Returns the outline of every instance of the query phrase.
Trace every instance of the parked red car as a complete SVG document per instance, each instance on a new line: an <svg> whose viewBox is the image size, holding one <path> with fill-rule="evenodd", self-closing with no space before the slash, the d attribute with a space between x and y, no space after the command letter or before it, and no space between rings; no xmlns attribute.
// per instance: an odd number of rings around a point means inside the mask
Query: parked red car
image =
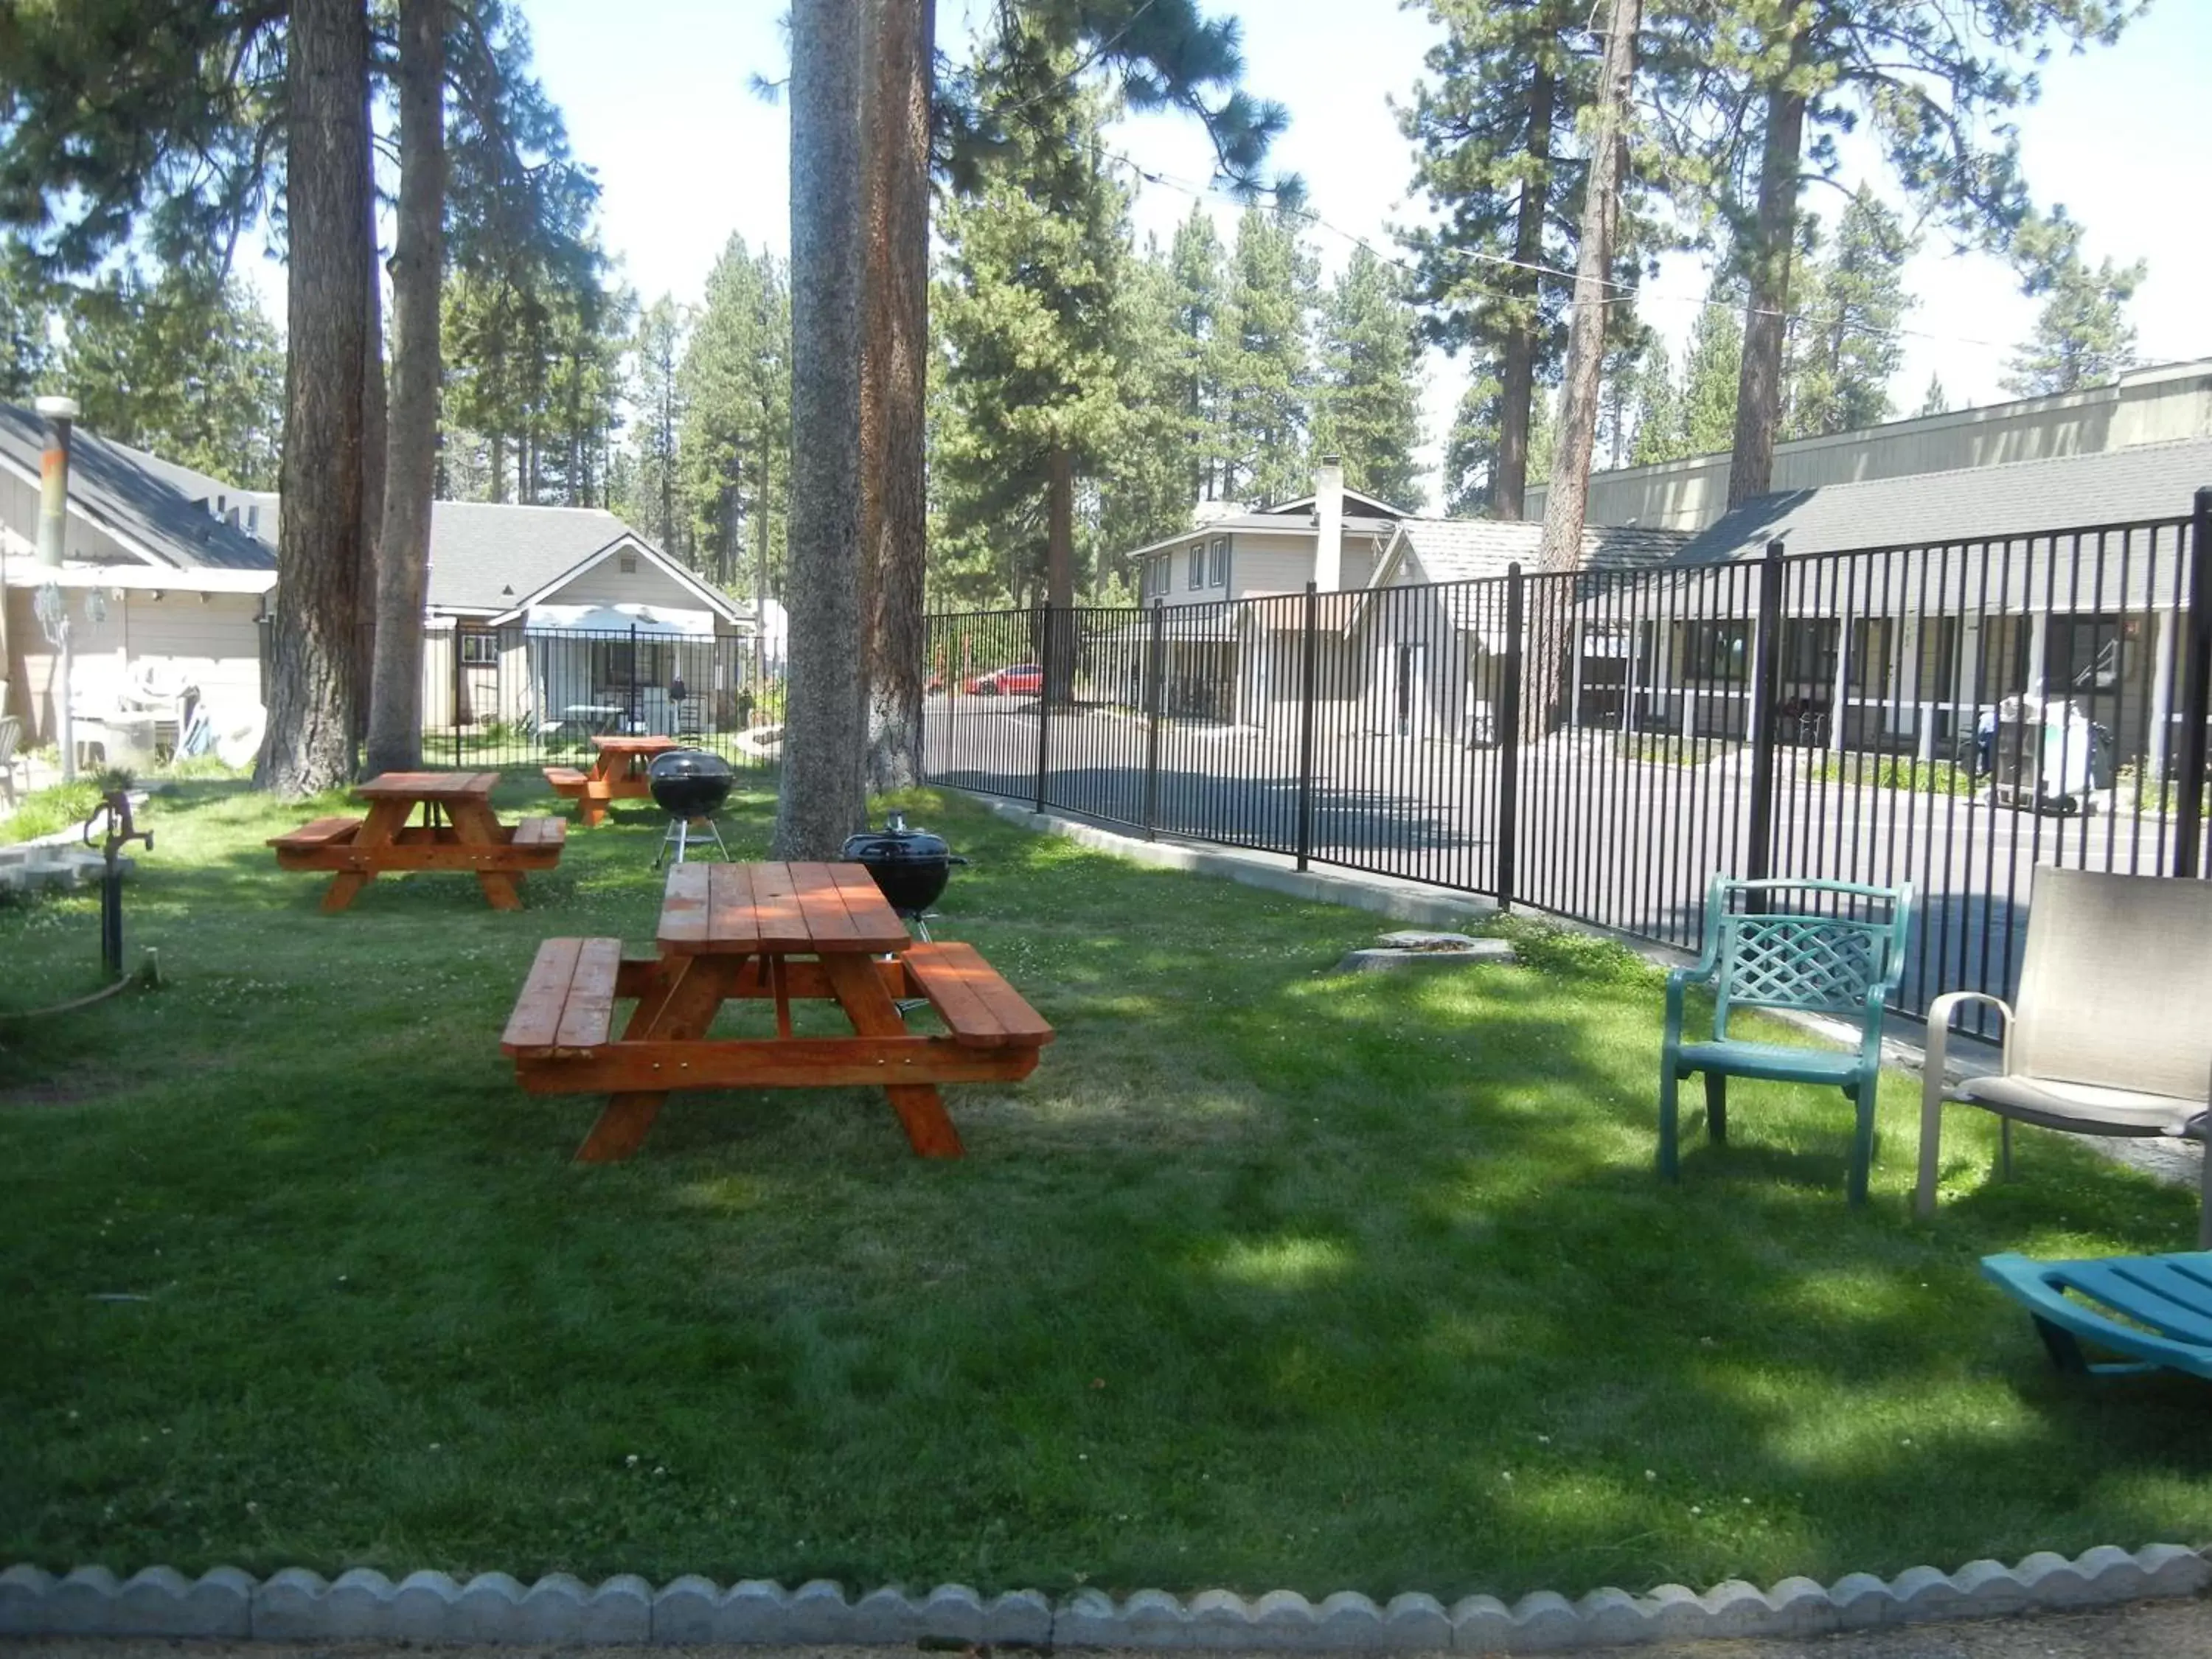
<svg viewBox="0 0 2212 1659"><path fill-rule="evenodd" d="M1042 668L1035 665L1021 665L1005 667L970 677L964 683L964 690L970 695L1036 696L1041 694L1042 677Z"/></svg>

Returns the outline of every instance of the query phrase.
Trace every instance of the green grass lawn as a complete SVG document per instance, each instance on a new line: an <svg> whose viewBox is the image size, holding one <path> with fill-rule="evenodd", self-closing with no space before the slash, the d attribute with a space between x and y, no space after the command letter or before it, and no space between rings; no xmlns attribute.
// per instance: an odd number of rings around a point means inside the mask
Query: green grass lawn
<svg viewBox="0 0 2212 1659"><path fill-rule="evenodd" d="M1612 948L1529 928L1528 967L1443 977L1331 976L1378 919L1130 864L1016 831L958 800L908 802L976 860L947 894L940 933L975 942L1060 1030L1027 1083L947 1091L970 1156L956 1164L912 1158L886 1105L860 1091L677 1097L634 1162L584 1169L568 1162L599 1103L522 1094L496 1042L538 939L556 933L651 937L659 890L645 815L574 836L558 873L529 878L526 912L493 914L465 877L381 879L343 916L319 914L321 878L277 873L260 840L312 814L210 781L159 796L147 814L160 839L131 891L131 944L160 945L166 988L0 1034L0 1563L488 1569L1021 1585L1517 1592L1841 1571L2212 1535L2212 1394L2176 1378L2092 1385L2050 1372L2026 1318L1978 1278L1978 1255L2186 1248L2192 1200L2030 1130L2013 1185L1984 1182L1990 1134L1960 1114L1939 1221L1909 1220L1914 1096L1901 1078L1886 1097L1874 1203L1853 1214L1841 1197L1849 1114L1839 1096L1739 1083L1731 1147L1692 1146L1678 1188L1653 1176L1657 977ZM21 1008L88 988L98 949L89 901L0 909L0 1002ZM740 857L764 851L769 803L750 796L725 828ZM534 778L505 787L507 810L542 804Z"/></svg>

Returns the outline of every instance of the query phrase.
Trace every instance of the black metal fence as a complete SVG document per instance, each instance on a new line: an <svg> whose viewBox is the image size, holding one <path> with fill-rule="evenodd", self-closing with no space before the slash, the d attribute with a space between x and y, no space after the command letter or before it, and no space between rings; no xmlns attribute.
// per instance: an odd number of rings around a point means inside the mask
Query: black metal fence
<svg viewBox="0 0 2212 1659"><path fill-rule="evenodd" d="M1943 989L2010 989L2023 942L2029 878L2037 863L2190 877L2203 872L2208 668L2212 663L2212 491L2191 517L1853 552L1695 567L1620 568L1233 601L933 616L927 763L931 780L1130 828L1426 882L1694 948L1712 872L1915 884L1920 897L1901 1006L1916 1013Z"/></svg>
<svg viewBox="0 0 2212 1659"><path fill-rule="evenodd" d="M439 763L505 766L571 758L588 752L591 736L617 733L661 733L718 750L740 768L771 766L773 729L781 720L781 682L765 674L751 639L659 633L641 628L610 632L463 628L430 629L424 636L424 757Z"/></svg>

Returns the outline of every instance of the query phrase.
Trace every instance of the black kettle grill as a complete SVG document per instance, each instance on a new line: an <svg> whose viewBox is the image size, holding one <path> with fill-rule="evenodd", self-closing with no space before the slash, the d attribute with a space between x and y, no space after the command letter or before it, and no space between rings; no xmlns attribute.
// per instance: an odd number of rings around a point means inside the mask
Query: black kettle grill
<svg viewBox="0 0 2212 1659"><path fill-rule="evenodd" d="M648 787L655 802L670 817L653 867L659 869L672 844L675 848L675 862L684 862L692 826L702 823L725 860L728 855L712 816L724 805L733 786L735 775L728 763L719 755L701 749L676 749L656 755L648 766Z"/></svg>
<svg viewBox="0 0 2212 1659"><path fill-rule="evenodd" d="M968 861L952 854L943 838L925 829L908 827L902 813L893 811L884 828L865 830L848 838L841 848L842 858L866 866L885 900L898 914L910 921L924 941L930 937L922 915L945 890L951 867Z"/></svg>

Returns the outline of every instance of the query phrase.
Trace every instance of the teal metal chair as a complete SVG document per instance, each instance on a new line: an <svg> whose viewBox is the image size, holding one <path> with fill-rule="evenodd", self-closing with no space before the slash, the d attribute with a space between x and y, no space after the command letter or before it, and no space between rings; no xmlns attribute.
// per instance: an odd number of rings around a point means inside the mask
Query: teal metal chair
<svg viewBox="0 0 2212 1659"><path fill-rule="evenodd" d="M1679 1086L1692 1073L1705 1073L1708 1137L1716 1144L1725 1141L1729 1077L1832 1085L1852 1100L1856 1112L1849 1178L1849 1202L1863 1204L1868 1188L1885 1004L1896 994L1904 966L1914 890L1800 879L1747 881L1716 877L1706 900L1704 956L1693 968L1672 970L1668 979L1661 1086L1658 1162L1662 1176L1679 1177ZM1730 1015L1743 1007L1819 1013L1854 1023L1861 1034L1856 1049L1839 1051L1734 1040L1727 1036ZM1717 1002L1712 1038L1706 1042L1684 1042L1685 995L1691 986L1709 986Z"/></svg>
<svg viewBox="0 0 2212 1659"><path fill-rule="evenodd" d="M2104 1376L2142 1374L2165 1368L2212 1379L2212 1252L2049 1262L2005 1253L1982 1259L1984 1274L2026 1304L2055 1364L2063 1371ZM2082 1353L2080 1339L2130 1359L2092 1363Z"/></svg>

